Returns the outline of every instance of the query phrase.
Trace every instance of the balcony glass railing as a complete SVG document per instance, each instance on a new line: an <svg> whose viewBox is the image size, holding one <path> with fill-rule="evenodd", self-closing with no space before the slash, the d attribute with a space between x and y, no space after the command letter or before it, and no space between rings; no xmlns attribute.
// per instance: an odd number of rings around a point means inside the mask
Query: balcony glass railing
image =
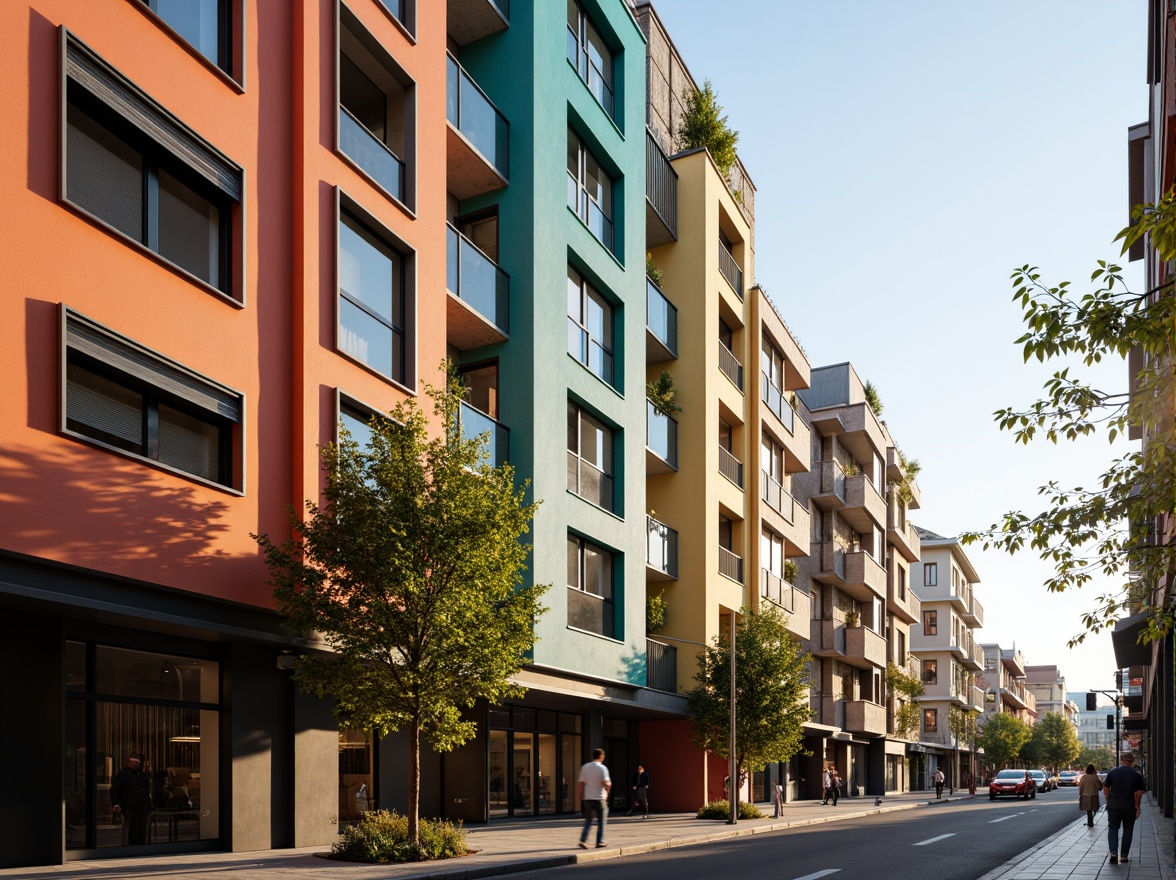
<svg viewBox="0 0 1176 880"><path fill-rule="evenodd" d="M657 410L651 401L647 401L647 445L648 449L673 467L677 468L678 444L678 424L673 418L665 415Z"/></svg>
<svg viewBox="0 0 1176 880"><path fill-rule="evenodd" d="M647 279L647 328L666 348L672 356L677 357L677 309L651 280Z"/></svg>
<svg viewBox="0 0 1176 880"><path fill-rule="evenodd" d="M795 413L791 404L782 391L771 382L767 374L761 371L761 393L763 401L770 411L774 413L790 433L794 433L794 423Z"/></svg>
<svg viewBox="0 0 1176 880"><path fill-rule="evenodd" d="M762 492L761 496L764 502L779 513L788 523L793 523L795 514L795 501L788 491L771 475L766 471L761 471L761 486Z"/></svg>
<svg viewBox="0 0 1176 880"><path fill-rule="evenodd" d="M673 578L678 578L678 532L647 514L647 565Z"/></svg>
<svg viewBox="0 0 1176 880"><path fill-rule="evenodd" d="M734 258L723 243L719 240L719 269L741 301L744 295L743 284L743 273Z"/></svg>
<svg viewBox="0 0 1176 880"><path fill-rule="evenodd" d="M481 411L462 401L459 412L463 439L474 439L484 434L488 435L485 439L485 446L490 466L497 467L507 461L509 456L509 429Z"/></svg>
<svg viewBox="0 0 1176 880"><path fill-rule="evenodd" d="M737 358L723 342L719 341L719 368L741 392L743 389L743 368Z"/></svg>
<svg viewBox="0 0 1176 880"><path fill-rule="evenodd" d="M506 120L453 57L447 56L447 96L446 107L447 119L504 178L508 177L508 153L509 127Z"/></svg>
<svg viewBox="0 0 1176 880"><path fill-rule="evenodd" d="M396 199L404 200L405 164L381 141L377 138L344 107L339 106L339 148L380 186Z"/></svg>
<svg viewBox="0 0 1176 880"><path fill-rule="evenodd" d="M795 598L793 586L778 575L766 569L762 569L761 595L773 602L777 605L790 612L795 611Z"/></svg>
<svg viewBox="0 0 1176 880"><path fill-rule="evenodd" d="M509 276L468 239L447 223L447 288L506 334L509 332Z"/></svg>
<svg viewBox="0 0 1176 880"><path fill-rule="evenodd" d="M742 558L730 550L720 545L719 548L719 568L720 574L738 582L743 584L743 562Z"/></svg>
<svg viewBox="0 0 1176 880"><path fill-rule="evenodd" d="M720 445L719 450L719 467L720 473L735 485L742 489L743 486L743 464L728 450Z"/></svg>

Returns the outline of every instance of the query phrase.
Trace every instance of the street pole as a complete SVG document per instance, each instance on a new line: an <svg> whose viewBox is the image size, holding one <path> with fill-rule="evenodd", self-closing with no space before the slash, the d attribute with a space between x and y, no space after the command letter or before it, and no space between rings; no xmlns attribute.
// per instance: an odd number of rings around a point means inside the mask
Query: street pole
<svg viewBox="0 0 1176 880"><path fill-rule="evenodd" d="M729 817L728 824L733 825L737 823L738 785L739 785L736 752L736 628L735 610L730 612L729 640L730 692L729 750Z"/></svg>

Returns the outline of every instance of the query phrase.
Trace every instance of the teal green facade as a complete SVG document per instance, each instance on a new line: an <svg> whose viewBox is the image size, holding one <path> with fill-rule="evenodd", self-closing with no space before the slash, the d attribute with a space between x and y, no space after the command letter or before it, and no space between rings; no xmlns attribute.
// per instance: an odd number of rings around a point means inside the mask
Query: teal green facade
<svg viewBox="0 0 1176 880"><path fill-rule="evenodd" d="M624 0L581 0L581 6L614 53L615 116L610 117L568 60L566 3L515 1L507 30L460 48L459 61L510 122L509 184L505 189L459 203L460 214L497 204L499 213L499 264L510 276L510 337L505 343L462 352L462 363L499 359L499 420L510 429L510 460L540 506L533 525L529 579L552 586L544 601L548 611L536 622L535 668L600 681L643 688L646 678L645 587L645 450L646 432L645 357L645 42ZM567 541L570 532L616 553L614 570L615 638L568 627ZM614 514L568 491L567 414L571 400L614 430ZM613 309L614 381L611 387L568 353L567 266L571 265L610 301ZM611 253L567 205L567 133L571 128L613 179L614 246Z"/></svg>

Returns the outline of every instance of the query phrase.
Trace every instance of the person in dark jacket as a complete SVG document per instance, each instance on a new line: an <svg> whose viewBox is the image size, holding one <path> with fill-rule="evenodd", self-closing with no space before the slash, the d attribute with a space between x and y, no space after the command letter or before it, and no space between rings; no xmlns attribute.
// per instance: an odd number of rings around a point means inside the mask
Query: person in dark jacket
<svg viewBox="0 0 1176 880"><path fill-rule="evenodd" d="M121 817L122 825L122 846L146 844L148 818L151 808L150 788L151 784L149 776L143 771L141 756L137 754L130 754L127 759L127 764L113 778L109 792L113 813Z"/></svg>
<svg viewBox="0 0 1176 880"><path fill-rule="evenodd" d="M642 765L638 764L636 773L633 778L632 789L634 793L629 811L630 815L636 807L640 806L643 811L643 818L648 818L649 812L648 791L650 784L649 774Z"/></svg>
<svg viewBox="0 0 1176 880"><path fill-rule="evenodd" d="M1120 766L1108 772L1104 780L1104 791L1108 824L1109 864L1126 864L1130 862L1129 853L1133 835L1133 826L1141 811L1141 802L1145 787L1142 777L1134 768L1134 754L1129 751L1122 753ZM1120 825L1123 833L1121 849L1118 851Z"/></svg>

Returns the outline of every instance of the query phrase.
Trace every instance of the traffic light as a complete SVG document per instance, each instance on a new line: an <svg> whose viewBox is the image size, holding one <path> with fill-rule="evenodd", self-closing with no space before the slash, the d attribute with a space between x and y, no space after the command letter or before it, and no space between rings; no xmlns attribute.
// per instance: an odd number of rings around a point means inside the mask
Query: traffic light
<svg viewBox="0 0 1176 880"><path fill-rule="evenodd" d="M1086 693L1086 711L1093 711L1097 709L1097 693Z"/></svg>
<svg viewBox="0 0 1176 880"><path fill-rule="evenodd" d="M1116 671L1115 676L1115 689L1121 691L1122 689L1122 671Z"/></svg>
<svg viewBox="0 0 1176 880"><path fill-rule="evenodd" d="M1115 730L1115 716L1109 713L1106 717L1106 728L1109 730Z"/></svg>

